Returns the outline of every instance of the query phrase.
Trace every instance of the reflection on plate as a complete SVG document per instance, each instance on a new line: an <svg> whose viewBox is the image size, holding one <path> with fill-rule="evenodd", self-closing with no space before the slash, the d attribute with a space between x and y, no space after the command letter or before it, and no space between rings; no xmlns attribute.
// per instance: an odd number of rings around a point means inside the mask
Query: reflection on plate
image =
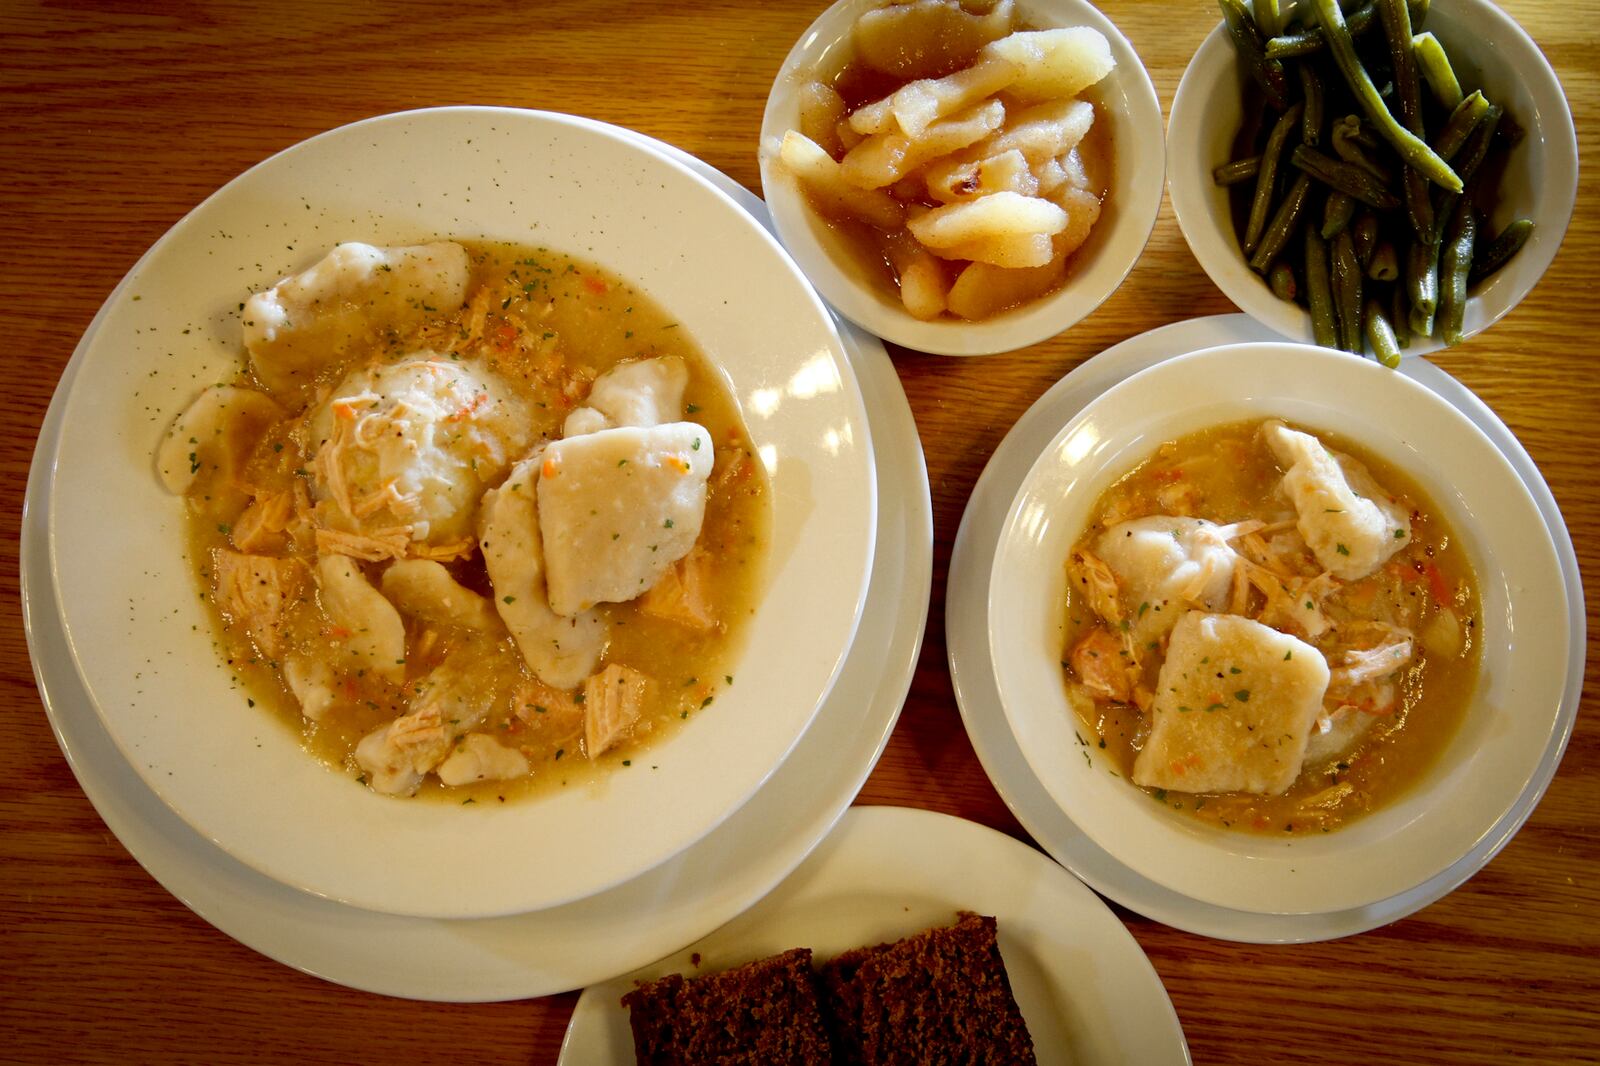
<svg viewBox="0 0 1600 1066"><path fill-rule="evenodd" d="M950 665L960 707L975 750L998 791L1025 828L1065 866L1106 896L1151 918L1202 935L1252 942L1300 942L1348 936L1397 920L1443 897L1494 856L1528 817L1554 773L1570 734L1580 692L1585 644L1582 593L1570 540L1552 497L1534 465L1506 427L1466 389L1424 359L1407 360L1403 372L1453 403L1495 443L1530 489L1553 539L1567 590L1570 642L1560 720L1529 787L1515 806L1461 861L1417 888L1364 908L1319 915L1252 914L1197 902L1133 873L1092 842L1056 805L1030 768L1006 724L988 659L987 590L991 563L1007 508L1034 459L1072 416L1089 400L1130 375L1173 356L1222 344L1279 339L1241 314L1182 322L1138 336L1093 358L1054 386L1024 415L997 450L973 492L953 550L946 617Z"/></svg>
<svg viewBox="0 0 1600 1066"><path fill-rule="evenodd" d="M389 913L458 918L509 914L581 899L645 872L702 837L748 800L794 748L838 675L858 623L872 558L876 503L870 432L857 383L828 312L770 234L703 178L603 125L540 112L468 107L385 115L312 138L252 168L205 201L156 243L77 355L82 371L65 397L49 506L49 553L62 627L85 687L115 743L146 784L202 835L250 866L307 892ZM325 252L331 231L389 244L437 232L571 249L650 295L718 366L741 406L750 438L771 476L775 539L761 597L733 672L741 680L650 747L648 763L521 804L394 803L307 757L297 732L246 707L242 688L214 648L211 618L196 593L181 520L184 506L153 483L151 457L166 426L202 383L237 371L240 295ZM719 265L738 269L737 292L705 283ZM117 514L119 554L105 552L102 515Z"/></svg>
<svg viewBox="0 0 1600 1066"><path fill-rule="evenodd" d="M746 913L704 939L641 970L585 990L574 1012L560 1058L562 1065L632 1061L632 1039L620 997L639 981L674 972L694 974L697 954L701 971L713 972L794 947L811 947L819 960L951 922L961 909L994 916L1011 983L1042 1064L1124 1062L1153 1065L1190 1061L1179 1022L1157 974L1118 918L1095 896L1039 852L996 831L944 814L894 807L853 808L820 848L778 888Z"/></svg>
<svg viewBox="0 0 1600 1066"><path fill-rule="evenodd" d="M904 699L920 647L931 578L931 511L926 473L909 406L881 343L849 329L843 331L872 421L881 496L878 538L891 549L878 555L855 647L830 698L790 759L749 803L698 845L653 872L581 903L507 918L461 921L404 918L346 907L289 889L246 868L193 833L152 794L116 751L84 695L62 644L44 548L43 516L60 412L58 401L47 415L30 478L22 541L23 603L36 678L59 743L90 800L129 851L172 893L222 932L279 961L340 984L397 996L450 1001L489 1001L540 996L579 987L644 964L719 926L767 892L815 847L853 798L881 752ZM760 201L726 177L670 146L638 137L705 175L762 221ZM67 367L58 395L64 395L79 364Z"/></svg>

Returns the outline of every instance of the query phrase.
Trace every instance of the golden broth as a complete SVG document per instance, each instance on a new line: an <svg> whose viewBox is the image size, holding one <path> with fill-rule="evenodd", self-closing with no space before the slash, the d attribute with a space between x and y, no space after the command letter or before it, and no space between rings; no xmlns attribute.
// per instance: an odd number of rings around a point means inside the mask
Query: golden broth
<svg viewBox="0 0 1600 1066"><path fill-rule="evenodd" d="M737 650L759 598L770 529L770 495L764 468L754 452L735 401L721 375L671 315L621 279L590 263L542 248L463 241L473 261L467 309L429 319L404 337L375 334L321 374L318 385L334 384L351 365L395 359L468 333L474 295L488 293L481 338L460 354L479 359L528 404L538 436L559 437L564 418L586 396L587 382L623 360L660 356L680 356L689 368L684 417L706 427L717 451L699 544L711 556L709 597L721 624L707 634L648 615L635 602L599 605L612 631L605 663L623 663L652 677L653 695L629 738L592 763L582 754L582 703L537 688L509 636L486 650L408 619L406 682L399 688L373 677L346 677L342 698L320 723L307 720L273 663L262 660L242 625L229 624L210 595L213 549L230 548L230 529L198 506L190 510L189 549L216 628L218 648L250 699L301 736L308 751L356 780L364 780L352 751L362 736L406 710L404 696L448 654L465 657L481 691L494 693L495 708L473 732L489 733L526 754L532 769L528 777L446 788L430 774L418 794L463 803L500 802L588 779L602 768L650 769L639 754L734 683ZM251 484L264 490L289 487L306 472L291 416L270 429L246 469ZM290 615L291 648L331 639L308 591ZM494 595L479 551L446 564L455 580L489 598ZM373 578L381 564L359 564Z"/></svg>
<svg viewBox="0 0 1600 1066"><path fill-rule="evenodd" d="M1237 793L1186 793L1162 789L1144 789L1157 801L1207 823L1227 828L1276 833L1328 832L1397 798L1433 763L1459 727L1477 679L1479 654L1474 635L1481 609L1476 582L1463 549L1434 506L1405 472L1348 440L1318 430L1320 440L1364 462L1375 479L1411 511L1411 541L1371 578L1349 584L1326 600L1331 617L1336 609L1356 620L1371 582L1390 583L1424 625L1444 603L1458 616L1465 639L1465 650L1453 659L1430 655L1418 640L1416 657L1398 676L1399 699L1392 713L1380 716L1349 752L1304 764L1298 778L1282 796ZM1283 473L1252 422L1215 427L1169 443L1105 491L1092 511L1096 518L1073 549L1084 550L1106 527L1140 516L1183 512L1221 524L1281 514L1291 506L1272 493ZM1087 732L1082 739L1131 782L1134 762L1150 731L1150 717L1134 705L1107 701L1070 700ZM1064 680L1073 683L1067 652L1100 621L1070 580L1065 607ZM1160 657L1151 657L1151 682ZM1216 454L1221 462L1195 461Z"/></svg>

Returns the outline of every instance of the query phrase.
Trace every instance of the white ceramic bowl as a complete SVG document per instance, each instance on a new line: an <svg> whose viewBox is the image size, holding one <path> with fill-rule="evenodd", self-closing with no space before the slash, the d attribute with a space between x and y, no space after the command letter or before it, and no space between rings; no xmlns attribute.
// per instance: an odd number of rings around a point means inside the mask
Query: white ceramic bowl
<svg viewBox="0 0 1600 1066"><path fill-rule="evenodd" d="M1577 199L1578 153L1572 117L1558 77L1535 43L1507 14L1487 0L1434 0L1423 26L1443 43L1464 89L1480 89L1524 126L1527 135L1511 153L1501 186L1502 194L1485 228L1491 235L1518 216L1532 218L1536 227L1528 242L1507 265L1473 291L1464 314L1464 334L1469 337L1498 321L1529 293L1550 265L1563 239ZM1170 111L1168 129L1169 186L1173 209L1187 242L1205 272L1240 309L1287 338L1313 343L1309 314L1298 306L1276 298L1262 277L1251 270L1241 252L1230 215L1228 190L1214 184L1212 169L1232 159L1233 143L1242 121L1242 87L1247 79L1225 27L1219 23L1203 42L1184 73ZM1416 337L1403 354L1425 354L1443 347L1437 339Z"/></svg>
<svg viewBox="0 0 1600 1066"><path fill-rule="evenodd" d="M826 310L777 243L733 202L687 169L607 128L534 111L454 107L386 116L332 131L275 156L233 181L171 229L109 305L66 402L49 516L53 576L70 650L112 739L149 786L197 831L258 871L309 892L371 909L416 916L479 917L533 910L588 896L643 872L689 846L738 808L784 760L830 689L856 629L873 551L876 499L869 431L856 381ZM279 721L250 706L217 654L184 545L184 502L161 490L152 461L159 436L201 385L233 374L243 358L237 310L246 293L320 257L337 240L408 243L441 235L542 243L612 268L669 309L725 373L772 479L775 530L766 589L735 668L736 683L674 733L598 781L514 804L471 806L380 797L321 765Z"/></svg>
<svg viewBox="0 0 1600 1066"><path fill-rule="evenodd" d="M1160 106L1151 81L1133 47L1106 16L1084 0L1018 0L1021 19L1034 28L1093 26L1108 38L1117 66L1095 89L1103 105L1096 119L1110 124L1114 164L1104 212L1060 291L980 322L966 322L948 316L928 322L909 315L893 290L866 279L867 269L856 252L807 203L792 177L784 173L767 149L799 124L799 90L817 70L837 70L850 47L850 30L861 13L883 6L883 0L839 0L816 19L786 57L771 91L763 118L760 161L763 191L779 237L823 297L845 317L882 338L914 350L942 355L986 355L1018 349L1056 336L1089 314L1117 289L1140 255L1155 224L1162 196L1164 148Z"/></svg>
<svg viewBox="0 0 1600 1066"><path fill-rule="evenodd" d="M1460 860L1511 809L1535 775L1558 722L1568 654L1566 594L1548 531L1521 480L1488 439L1446 401L1403 376L1329 350L1284 342L1231 345L1173 359L1134 376L1089 404L1060 431L1032 467L1007 514L992 569L989 593L990 649L1006 718L1030 766L1056 803L1096 844L1139 875L1203 903L1255 913L1309 914L1345 911L1379 902L1422 884ZM1211 828L1151 800L1078 739L1091 737L1066 702L1062 669L1064 562L1103 490L1166 441L1207 426L1270 416L1355 438L1411 474L1453 527L1478 577L1482 606L1480 677L1462 725L1438 760L1395 801L1333 833L1282 838Z"/></svg>

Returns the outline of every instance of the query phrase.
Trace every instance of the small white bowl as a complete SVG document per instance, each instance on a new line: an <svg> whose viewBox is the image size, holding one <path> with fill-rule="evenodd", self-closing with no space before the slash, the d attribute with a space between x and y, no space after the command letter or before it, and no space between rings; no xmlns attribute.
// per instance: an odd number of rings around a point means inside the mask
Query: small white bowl
<svg viewBox="0 0 1600 1066"><path fill-rule="evenodd" d="M1173 359L1134 376L1095 400L1068 423L1035 462L1007 513L993 565L989 592L990 652L1006 718L1030 766L1056 803L1092 841L1139 875L1200 902L1259 914L1337 913L1373 904L1419 886L1465 857L1529 787L1559 722L1568 648L1566 592L1548 530L1516 472L1476 427L1437 394L1372 362L1305 345L1273 342L1224 346ZM1272 416L1357 439L1410 474L1448 519L1475 570L1482 599L1479 679L1462 724L1439 759L1390 804L1326 836L1273 837L1210 827L1155 802L1109 766L1068 704L1061 669L1066 559L1103 491L1165 441L1212 425Z"/></svg>
<svg viewBox="0 0 1600 1066"><path fill-rule="evenodd" d="M941 355L988 355L1029 346L1057 335L1087 316L1115 291L1139 257L1154 226L1162 197L1164 148L1159 101L1149 77L1133 47L1106 16L1084 0L1018 0L1020 19L1035 29L1089 25L1105 34L1118 65L1095 89L1101 104L1096 120L1110 123L1114 170L1103 213L1088 242L1078 253L1067 282L1056 292L988 319L970 322L948 317L926 322L907 313L895 292L866 278L870 267L807 202L792 177L784 173L767 149L799 124L799 90L817 70L837 70L850 46L850 30L861 13L883 6L883 0L840 0L816 19L786 57L770 93L762 124L760 163L763 190L778 236L823 297L845 317L882 338L914 350Z"/></svg>
<svg viewBox="0 0 1600 1066"><path fill-rule="evenodd" d="M778 244L748 214L699 176L611 127L543 112L466 106L387 115L334 130L280 153L235 179L172 228L109 301L65 402L49 514L52 578L72 656L110 736L144 782L201 835L260 873L313 894L387 913L444 918L485 917L536 910L589 896L647 871L695 842L739 808L789 755L828 693L854 637L873 555L876 503L870 432L857 382L826 309ZM729 684L706 709L634 757L632 765L513 803L472 806L378 796L304 750L297 732L253 705L221 658L186 548L186 503L161 489L152 459L163 431L204 383L232 378L241 365L240 300L347 239L403 244L444 236L544 245L608 267L668 309L725 375L772 481L773 540L764 589Z"/></svg>
<svg viewBox="0 0 1600 1066"><path fill-rule="evenodd" d="M1558 77L1533 40L1502 10L1487 0L1434 0L1422 28L1435 34L1446 48L1463 88L1481 90L1526 129L1526 136L1511 153L1501 185L1502 195L1486 228L1491 235L1518 216L1534 220L1535 231L1515 257L1470 296L1464 319L1464 335L1469 337L1497 322L1531 291L1551 263L1563 239L1577 199L1578 153L1572 116ZM1242 87L1247 79L1225 27L1220 23L1203 42L1184 73L1170 111L1168 128L1169 184L1173 210L1191 250L1210 278L1242 311L1290 339L1314 342L1309 314L1298 305L1276 298L1262 277L1251 270L1240 249L1230 212L1228 190L1213 182L1213 168L1229 161L1242 119ZM1418 356L1444 347L1434 338L1414 337L1405 354Z"/></svg>

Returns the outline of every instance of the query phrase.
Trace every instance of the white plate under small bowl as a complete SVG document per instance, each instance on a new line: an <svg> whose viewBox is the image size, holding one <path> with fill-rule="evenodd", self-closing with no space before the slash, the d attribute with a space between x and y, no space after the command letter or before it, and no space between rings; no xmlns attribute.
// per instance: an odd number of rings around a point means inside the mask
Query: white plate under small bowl
<svg viewBox="0 0 1600 1066"><path fill-rule="evenodd" d="M1557 731L1567 644L1566 601L1554 548L1531 496L1498 450L1463 414L1425 388L1376 364L1312 346L1267 342L1214 348L1171 359L1131 377L1091 402L1061 429L1025 477L1002 528L989 586L990 648L1005 715L1033 771L1068 815L1106 851L1144 876L1195 899L1229 908L1275 913L1338 912L1380 901L1423 884L1462 858L1514 805L1535 774L1550 736ZM1069 708L1061 668L1067 557L1090 523L1098 497L1161 444L1206 427L1278 416L1311 432L1338 431L1410 474L1453 532L1477 575L1482 607L1477 635L1481 671L1459 730L1402 796L1333 833L1296 836L1253 834L1199 824L1152 800L1082 744L1087 728Z"/></svg>
<svg viewBox="0 0 1600 1066"><path fill-rule="evenodd" d="M447 107L380 117L331 131L278 154L234 180L179 222L143 259L89 341L64 410L49 513L53 574L63 627L80 673L115 743L148 785L203 836L262 873L316 895L393 914L483 918L561 904L616 886L684 850L742 805L792 751L832 686L856 630L872 561L876 499L870 433L858 386L829 314L773 237L705 179L609 127L536 111ZM185 545L185 503L162 492L151 459L161 433L202 384L232 375L242 359L237 308L246 293L318 258L340 238L402 244L439 235L519 241L566 251L614 270L667 308L725 373L772 479L775 535L766 585L734 672L742 682L649 750L649 771L622 771L527 802L486 807L400 801L374 794L307 755L294 733L252 707L218 654ZM117 552L105 551L103 515L118 515ZM398 875L397 856L427 856Z"/></svg>
<svg viewBox="0 0 1600 1066"><path fill-rule="evenodd" d="M1114 172L1102 215L1086 245L1076 254L1068 282L1055 293L985 320L970 322L948 317L924 322L907 313L892 286L868 276L870 270L840 232L811 209L792 177L782 172L772 150L786 131L799 128L799 90L819 72L837 72L848 54L851 28L862 13L883 6L883 0L840 0L817 17L785 58L771 91L763 117L760 158L762 185L777 233L825 300L846 318L886 340L926 353L964 356L993 354L1022 348L1056 336L1092 312L1117 289L1140 255L1155 224L1163 193L1164 143L1159 102L1149 76L1132 46L1106 15L1084 0L1023 0L1016 5L1020 22L1034 29L1090 25L1107 36L1117 67L1091 91L1097 102L1097 121L1109 123Z"/></svg>
<svg viewBox="0 0 1600 1066"><path fill-rule="evenodd" d="M1536 228L1527 243L1505 267L1476 288L1467 305L1463 326L1466 337L1481 332L1509 312L1530 292L1553 261L1577 204L1578 152L1572 116L1559 79L1536 44L1509 15L1488 0L1434 0L1422 27L1441 40L1465 89L1479 88L1527 130L1524 139L1510 152L1498 199L1483 228L1492 235L1517 217L1533 218ZM1233 143L1242 123L1244 74L1225 26L1219 23L1203 42L1184 72L1170 110L1167 138L1169 187L1174 213L1190 247L1205 272L1239 308L1284 336L1311 343L1313 336L1308 313L1298 305L1276 298L1262 276L1251 270L1239 248L1229 204L1229 191L1213 182L1213 169L1233 158ZM1411 357L1438 350L1443 344L1434 338L1416 337L1403 354Z"/></svg>
<svg viewBox="0 0 1600 1066"><path fill-rule="evenodd" d="M716 928L770 890L808 854L848 806L888 741L917 661L931 585L931 507L926 472L912 416L893 366L877 339L845 326L843 335L874 425L874 457L883 491L870 598L852 651L828 700L793 754L756 796L702 841L637 879L573 904L503 918L464 920L412 918L353 908L293 890L241 864L195 833L167 808L122 759L87 698L64 644L51 592L44 517L62 404L80 361L69 364L41 432L25 502L21 555L22 601L36 680L58 742L86 794L119 840L162 885L218 930L278 961L332 982L389 995L441 1001L492 1001L543 996L604 980L655 959ZM668 145L629 132L628 136L693 168L763 221L761 200L707 165Z"/></svg>
<svg viewBox="0 0 1600 1066"><path fill-rule="evenodd" d="M636 982L674 973L711 973L796 947L810 947L819 962L850 949L890 941L954 921L960 910L993 916L1014 995L1028 1025L1040 1065L1134 1063L1163 1066L1190 1062L1180 1024L1159 978L1136 941L1101 900L1037 850L993 830L947 815L896 807L853 807L821 847L767 898L710 936L636 972L586 989L574 1011L560 1057L563 1066L634 1061L627 1011L619 1000Z"/></svg>
<svg viewBox="0 0 1600 1066"><path fill-rule="evenodd" d="M1508 458L1534 499L1560 562L1559 578L1566 591L1566 633L1559 717L1535 773L1515 805L1457 863L1412 889L1362 907L1319 913L1260 913L1219 906L1178 893L1128 867L1096 842L1064 812L1029 765L1002 710L989 649L989 579L1005 516L1029 469L1064 425L1095 397L1131 375L1177 355L1219 345L1273 339L1275 334L1241 314L1182 321L1129 339L1085 363L1047 391L1018 422L992 457L970 500L953 550L946 612L949 659L960 709L975 751L1005 802L1032 836L1069 869L1102 894L1150 918L1200 935L1247 942L1284 943L1324 940L1356 934L1396 921L1444 897L1489 862L1527 820L1553 777L1571 733L1581 691L1585 651L1583 599L1576 558L1558 508L1532 460L1503 423L1466 388L1425 359L1407 361L1400 373L1448 400L1474 422Z"/></svg>

